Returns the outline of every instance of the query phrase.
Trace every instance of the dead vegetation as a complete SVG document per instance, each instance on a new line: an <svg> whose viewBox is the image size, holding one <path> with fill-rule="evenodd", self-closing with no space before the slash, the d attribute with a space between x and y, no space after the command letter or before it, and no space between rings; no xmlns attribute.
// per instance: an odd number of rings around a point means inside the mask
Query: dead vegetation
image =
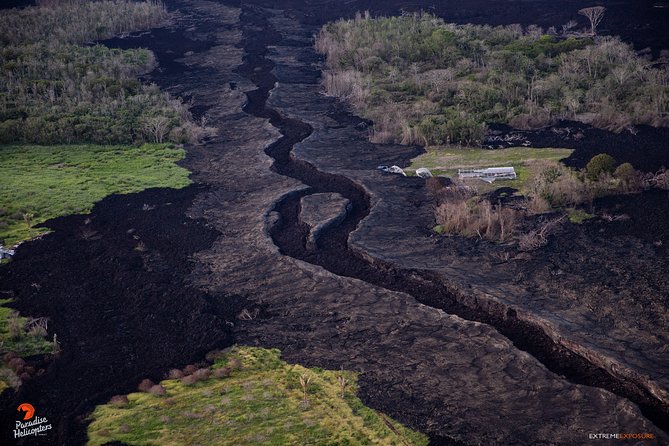
<svg viewBox="0 0 669 446"><path fill-rule="evenodd" d="M548 237L553 234L565 218L564 216L547 220L538 227L520 235L518 238L518 245L521 251L534 251L548 244Z"/></svg>
<svg viewBox="0 0 669 446"><path fill-rule="evenodd" d="M445 232L454 233L468 237L475 236L488 240L501 242L509 240L515 234L518 217L518 211L504 207L500 204L493 205L490 201L484 199L469 201L449 201L443 202L436 208L436 216L437 222Z"/></svg>
<svg viewBox="0 0 669 446"><path fill-rule="evenodd" d="M663 169L655 173L641 173L627 162L616 167L616 161L608 155L601 154L592 158L586 169L575 171L557 162L538 160L530 165L531 179L528 184L524 199L513 200L512 204L492 203L488 198L478 195L475 189L461 182L450 183L439 177L428 178L425 189L435 202L436 232L516 244L521 251L534 251L547 245L550 236L556 232L568 216L571 223L580 224L595 216L594 199L610 195L636 193L653 188L669 190L669 171ZM600 215L604 221L621 221L622 216Z"/></svg>

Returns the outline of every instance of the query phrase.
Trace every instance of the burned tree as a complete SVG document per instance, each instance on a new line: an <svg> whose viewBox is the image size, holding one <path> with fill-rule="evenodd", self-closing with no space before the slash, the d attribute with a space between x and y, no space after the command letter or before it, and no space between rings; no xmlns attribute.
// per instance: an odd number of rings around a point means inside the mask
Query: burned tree
<svg viewBox="0 0 669 446"><path fill-rule="evenodd" d="M606 8L602 6L597 6L593 7L584 8L578 11L580 15L585 16L590 21L591 27L591 35L595 35L597 26L599 25L603 18Z"/></svg>

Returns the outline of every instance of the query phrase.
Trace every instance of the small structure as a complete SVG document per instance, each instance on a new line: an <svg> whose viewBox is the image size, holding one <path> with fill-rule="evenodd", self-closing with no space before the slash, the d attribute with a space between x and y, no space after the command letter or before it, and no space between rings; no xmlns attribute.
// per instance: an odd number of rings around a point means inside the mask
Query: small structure
<svg viewBox="0 0 669 446"><path fill-rule="evenodd" d="M389 167L387 166L378 166L377 169L378 170L388 173L400 174L401 175L406 176L406 174L403 169L398 166L394 165Z"/></svg>
<svg viewBox="0 0 669 446"><path fill-rule="evenodd" d="M430 170L426 168L418 168L415 172L417 176L418 176L425 179L433 177L433 176Z"/></svg>
<svg viewBox="0 0 669 446"><path fill-rule="evenodd" d="M10 259L14 256L15 252L15 250L11 249L7 249L2 246L0 246L0 260L6 259Z"/></svg>
<svg viewBox="0 0 669 446"><path fill-rule="evenodd" d="M473 178L480 179L486 182L491 183L497 180L512 180L517 178L517 177L514 167L492 167L494 168L472 169L459 169L458 174L460 179L466 179Z"/></svg>

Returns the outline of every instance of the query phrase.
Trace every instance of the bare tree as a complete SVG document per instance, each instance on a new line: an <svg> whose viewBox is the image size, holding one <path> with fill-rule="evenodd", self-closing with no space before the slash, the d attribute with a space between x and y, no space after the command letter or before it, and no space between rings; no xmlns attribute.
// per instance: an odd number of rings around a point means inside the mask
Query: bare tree
<svg viewBox="0 0 669 446"><path fill-rule="evenodd" d="M562 33L565 34L570 31L577 26L577 22L573 20L570 20L570 21L563 25L562 26Z"/></svg>
<svg viewBox="0 0 669 446"><path fill-rule="evenodd" d="M143 123L143 129L146 135L152 138L155 143L162 143L169 130L170 120L163 116L157 116L146 119Z"/></svg>
<svg viewBox="0 0 669 446"><path fill-rule="evenodd" d="M310 384L311 377L305 374L300 376L300 384L302 388L303 392L303 401L306 403L308 401L307 397L307 393L309 382Z"/></svg>
<svg viewBox="0 0 669 446"><path fill-rule="evenodd" d="M602 6L597 6L593 7L584 8L578 11L580 15L585 16L590 21L591 27L591 35L595 36L597 26L599 25L603 18L606 8Z"/></svg>

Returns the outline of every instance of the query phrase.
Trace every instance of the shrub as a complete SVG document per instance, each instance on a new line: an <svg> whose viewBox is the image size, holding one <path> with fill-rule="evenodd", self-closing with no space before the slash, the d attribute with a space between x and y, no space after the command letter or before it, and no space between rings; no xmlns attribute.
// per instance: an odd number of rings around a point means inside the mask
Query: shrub
<svg viewBox="0 0 669 446"><path fill-rule="evenodd" d="M180 370L178 369L171 369L166 376L167 379L173 380L180 379L184 377L184 373Z"/></svg>
<svg viewBox="0 0 669 446"><path fill-rule="evenodd" d="M153 386L147 392L155 396L161 396L166 394L166 389L161 385L158 384Z"/></svg>
<svg viewBox="0 0 669 446"><path fill-rule="evenodd" d="M611 156L605 153L603 153L594 156L586 165L586 170L588 178L594 181L595 180L599 179L600 176L604 174L612 174L616 163L615 159Z"/></svg>
<svg viewBox="0 0 669 446"><path fill-rule="evenodd" d="M215 350L208 352L205 356L205 358L208 362L213 363L217 360L223 357L225 354L223 351L219 350Z"/></svg>
<svg viewBox="0 0 669 446"><path fill-rule="evenodd" d="M110 403L116 406L125 406L129 404L129 400L127 396L125 395L115 395L110 399Z"/></svg>
<svg viewBox="0 0 669 446"><path fill-rule="evenodd" d="M443 189L444 187L441 180L437 177L431 177L426 180L425 185L427 192L430 197L436 198L439 191Z"/></svg>
<svg viewBox="0 0 669 446"><path fill-rule="evenodd" d="M548 163L535 163L532 167L533 174L530 186L530 195L544 200L551 207L558 208L590 203L594 197L594 190L592 184L586 185L582 179L572 170L560 164ZM537 208L541 209L543 203L537 201Z"/></svg>
<svg viewBox="0 0 669 446"><path fill-rule="evenodd" d="M526 207L530 213L535 214L542 214L551 210L551 205L546 199L539 195L534 195L528 198L526 202Z"/></svg>
<svg viewBox="0 0 669 446"><path fill-rule="evenodd" d="M594 218L593 214L588 213L581 209L568 209L567 213L570 222L576 224L582 224L589 219Z"/></svg>
<svg viewBox="0 0 669 446"><path fill-rule="evenodd" d="M0 367L0 381L5 382L8 386L14 388L12 389L17 390L21 385L21 381L19 377L12 369Z"/></svg>
<svg viewBox="0 0 669 446"><path fill-rule="evenodd" d="M204 380L208 379L211 375L211 371L207 368L201 368L194 372L192 376L193 376L198 380Z"/></svg>
<svg viewBox="0 0 669 446"><path fill-rule="evenodd" d="M616 168L614 174L615 177L621 180L626 180L630 179L637 174L637 173L632 164L628 163L623 163Z"/></svg>
<svg viewBox="0 0 669 446"><path fill-rule="evenodd" d="M25 324L25 320L21 317L17 311L11 311L7 321L7 329L10 339L15 340L19 339L20 337L24 335Z"/></svg>
<svg viewBox="0 0 669 446"><path fill-rule="evenodd" d="M142 392L148 392L154 385L155 387L155 383L149 379L143 379L138 386L138 390Z"/></svg>
<svg viewBox="0 0 669 446"><path fill-rule="evenodd" d="M191 364L192 365L187 365L183 370L184 375L190 375L194 373L197 369L197 367L196 366Z"/></svg>
<svg viewBox="0 0 669 446"><path fill-rule="evenodd" d="M184 376L181 380L181 383L185 385L192 385L198 382L198 381L197 377L191 374L191 375Z"/></svg>
<svg viewBox="0 0 669 446"><path fill-rule="evenodd" d="M488 200L474 201L455 200L453 201L445 201L436 208L436 220L445 232L458 234L467 237L478 236L493 241L507 241L515 232L518 218L517 211L500 205L494 206Z"/></svg>
<svg viewBox="0 0 669 446"><path fill-rule="evenodd" d="M621 183L623 190L628 191L640 191L642 187L642 177L640 173L629 163L624 163L619 166L615 169L614 175Z"/></svg>
<svg viewBox="0 0 669 446"><path fill-rule="evenodd" d="M22 372L24 368L26 363L25 362L22 358L16 357L10 360L7 365L12 370L16 373L18 374Z"/></svg>
<svg viewBox="0 0 669 446"><path fill-rule="evenodd" d="M518 237L519 248L523 251L533 251L545 246L548 242L548 238L557 228L564 218L565 217L560 217L560 218L549 220L545 222L538 227L526 233L522 234Z"/></svg>
<svg viewBox="0 0 669 446"><path fill-rule="evenodd" d="M652 175L648 182L652 186L660 189L669 190L669 170L663 169Z"/></svg>
<svg viewBox="0 0 669 446"><path fill-rule="evenodd" d="M217 378L226 378L230 376L231 374L231 369L228 367L221 367L223 368L218 368L213 371L213 375Z"/></svg>
<svg viewBox="0 0 669 446"><path fill-rule="evenodd" d="M241 361L237 358L233 358L231 359L230 360L228 366L232 370L240 370L242 369L242 365Z"/></svg>

